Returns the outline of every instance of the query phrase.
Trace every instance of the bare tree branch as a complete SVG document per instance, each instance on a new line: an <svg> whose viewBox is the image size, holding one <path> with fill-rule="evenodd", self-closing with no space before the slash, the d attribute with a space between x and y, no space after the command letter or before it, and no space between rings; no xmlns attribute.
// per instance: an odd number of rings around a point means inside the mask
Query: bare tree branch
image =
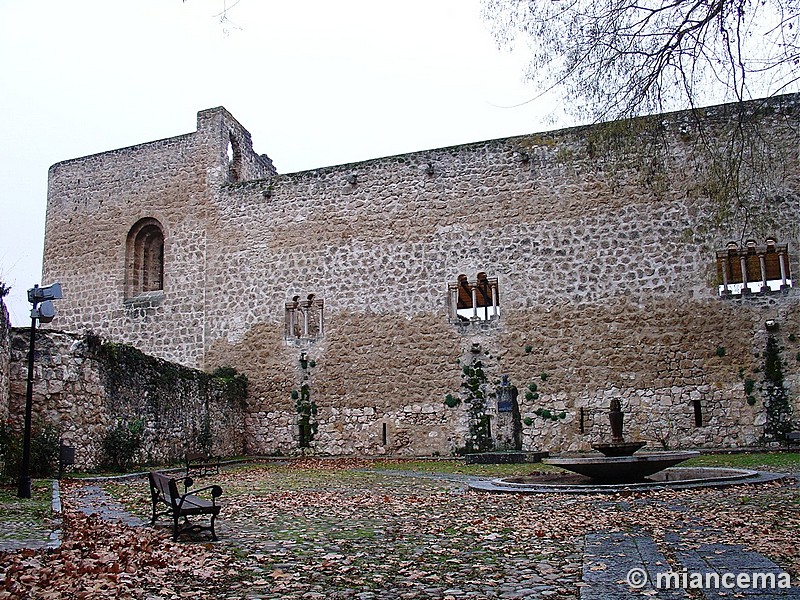
<svg viewBox="0 0 800 600"><path fill-rule="evenodd" d="M800 64L800 41L797 34L800 21L800 0L583 0L484 0L484 12L500 44L509 46L524 40L532 51L528 74L539 90L561 89L566 105L566 112L596 120L627 117L704 104L744 100L780 93L797 85L796 67Z"/></svg>

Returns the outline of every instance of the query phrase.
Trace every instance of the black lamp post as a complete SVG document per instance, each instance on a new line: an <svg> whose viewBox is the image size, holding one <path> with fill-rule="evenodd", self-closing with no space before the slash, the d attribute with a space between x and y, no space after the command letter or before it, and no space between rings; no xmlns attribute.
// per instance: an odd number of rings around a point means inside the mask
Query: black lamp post
<svg viewBox="0 0 800 600"><path fill-rule="evenodd" d="M56 283L42 288L37 285L28 290L28 300L32 303L27 382L22 461L18 483L18 498L31 498L30 461L31 427L34 365L35 335L37 322L48 323L52 321L55 315L55 311L52 300L62 299L63 297L60 283Z"/></svg>

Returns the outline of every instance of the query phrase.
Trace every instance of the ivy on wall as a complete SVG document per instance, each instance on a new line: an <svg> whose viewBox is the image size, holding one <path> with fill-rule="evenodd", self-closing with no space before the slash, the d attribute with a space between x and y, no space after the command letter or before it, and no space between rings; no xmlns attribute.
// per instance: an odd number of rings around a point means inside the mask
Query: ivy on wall
<svg viewBox="0 0 800 600"><path fill-rule="evenodd" d="M454 408L462 403L466 406L468 417L468 433L465 440L465 447L461 452L471 453L491 451L494 447L494 442L491 435L490 426L490 417L487 413L487 397L495 393L488 390L488 380L483 359L488 353L484 352L479 343L473 343L470 349L470 359L463 364L461 375L462 379L461 390L458 395L448 394L445 398L445 403L449 408Z"/></svg>
<svg viewBox="0 0 800 600"><path fill-rule="evenodd" d="M142 421L142 431L136 435L144 441L135 445L130 465L154 461L153 452L161 455L157 459L171 461L182 461L186 451L198 451L212 455L215 445L214 432L221 424L212 422L212 402L219 401L244 409L247 397L248 378L231 367L220 367L210 374L150 356L129 345L104 341L98 336L90 332L83 338L88 354L97 361L107 397L107 408L113 424L107 432L106 439L122 440L121 431L139 427L138 421ZM156 448L165 438L169 438L168 447ZM121 444L113 443L112 450Z"/></svg>
<svg viewBox="0 0 800 600"><path fill-rule="evenodd" d="M557 411L555 408L551 409L540 407L533 411L533 414L546 420L557 422L566 418L567 414L566 411ZM525 398L528 404L538 401L540 397L540 391L537 382L531 382L528 387L525 393ZM532 417L526 417L523 421L525 425L530 426L534 423ZM542 382L546 382L549 377L548 373L542 371L540 378ZM530 346L525 347L526 354L531 353L528 349Z"/></svg>
<svg viewBox="0 0 800 600"><path fill-rule="evenodd" d="M299 446L301 449L310 448L312 442L318 430L318 423L316 419L318 410L315 402L311 396L310 382L310 374L309 369L315 367L315 361L308 358L307 353L301 353L299 362L301 370L301 385L299 390L293 390L291 395L293 400L295 400L295 409L298 416L298 424Z"/></svg>
<svg viewBox="0 0 800 600"><path fill-rule="evenodd" d="M767 339L766 349L763 355L764 361L763 379L761 386L761 393L766 413L765 436L780 441L785 441L788 434L793 428L792 415L792 409L787 391L784 385L783 364L780 353L780 348L774 336L770 335Z"/></svg>

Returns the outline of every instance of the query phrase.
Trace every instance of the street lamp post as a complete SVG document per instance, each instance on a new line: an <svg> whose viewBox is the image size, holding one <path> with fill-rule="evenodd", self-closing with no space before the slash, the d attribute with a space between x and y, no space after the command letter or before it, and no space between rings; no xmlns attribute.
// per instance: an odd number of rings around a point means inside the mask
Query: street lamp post
<svg viewBox="0 0 800 600"><path fill-rule="evenodd" d="M33 387L35 336L37 322L48 323L52 321L55 315L55 310L52 301L63 298L62 291L60 283L55 283L49 286L41 287L37 285L28 290L28 300L32 303L26 396L23 442L23 450L22 461L18 483L18 498L31 498L30 463L31 430Z"/></svg>

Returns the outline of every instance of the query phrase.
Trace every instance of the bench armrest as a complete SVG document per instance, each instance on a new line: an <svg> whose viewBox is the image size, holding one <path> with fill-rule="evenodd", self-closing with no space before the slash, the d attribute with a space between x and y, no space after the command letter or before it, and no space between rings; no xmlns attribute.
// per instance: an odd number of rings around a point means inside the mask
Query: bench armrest
<svg viewBox="0 0 800 600"><path fill-rule="evenodd" d="M213 485L191 491L191 495L196 496L201 492L210 491L212 498L212 505L216 506L216 498L221 496L223 492L222 488L218 485ZM185 499L190 495L188 491L178 499L178 509L180 510L183 506Z"/></svg>
<svg viewBox="0 0 800 600"><path fill-rule="evenodd" d="M218 485L212 485L192 491L193 494L197 495L198 493L210 490L212 497L212 501L223 494L222 488Z"/></svg>

